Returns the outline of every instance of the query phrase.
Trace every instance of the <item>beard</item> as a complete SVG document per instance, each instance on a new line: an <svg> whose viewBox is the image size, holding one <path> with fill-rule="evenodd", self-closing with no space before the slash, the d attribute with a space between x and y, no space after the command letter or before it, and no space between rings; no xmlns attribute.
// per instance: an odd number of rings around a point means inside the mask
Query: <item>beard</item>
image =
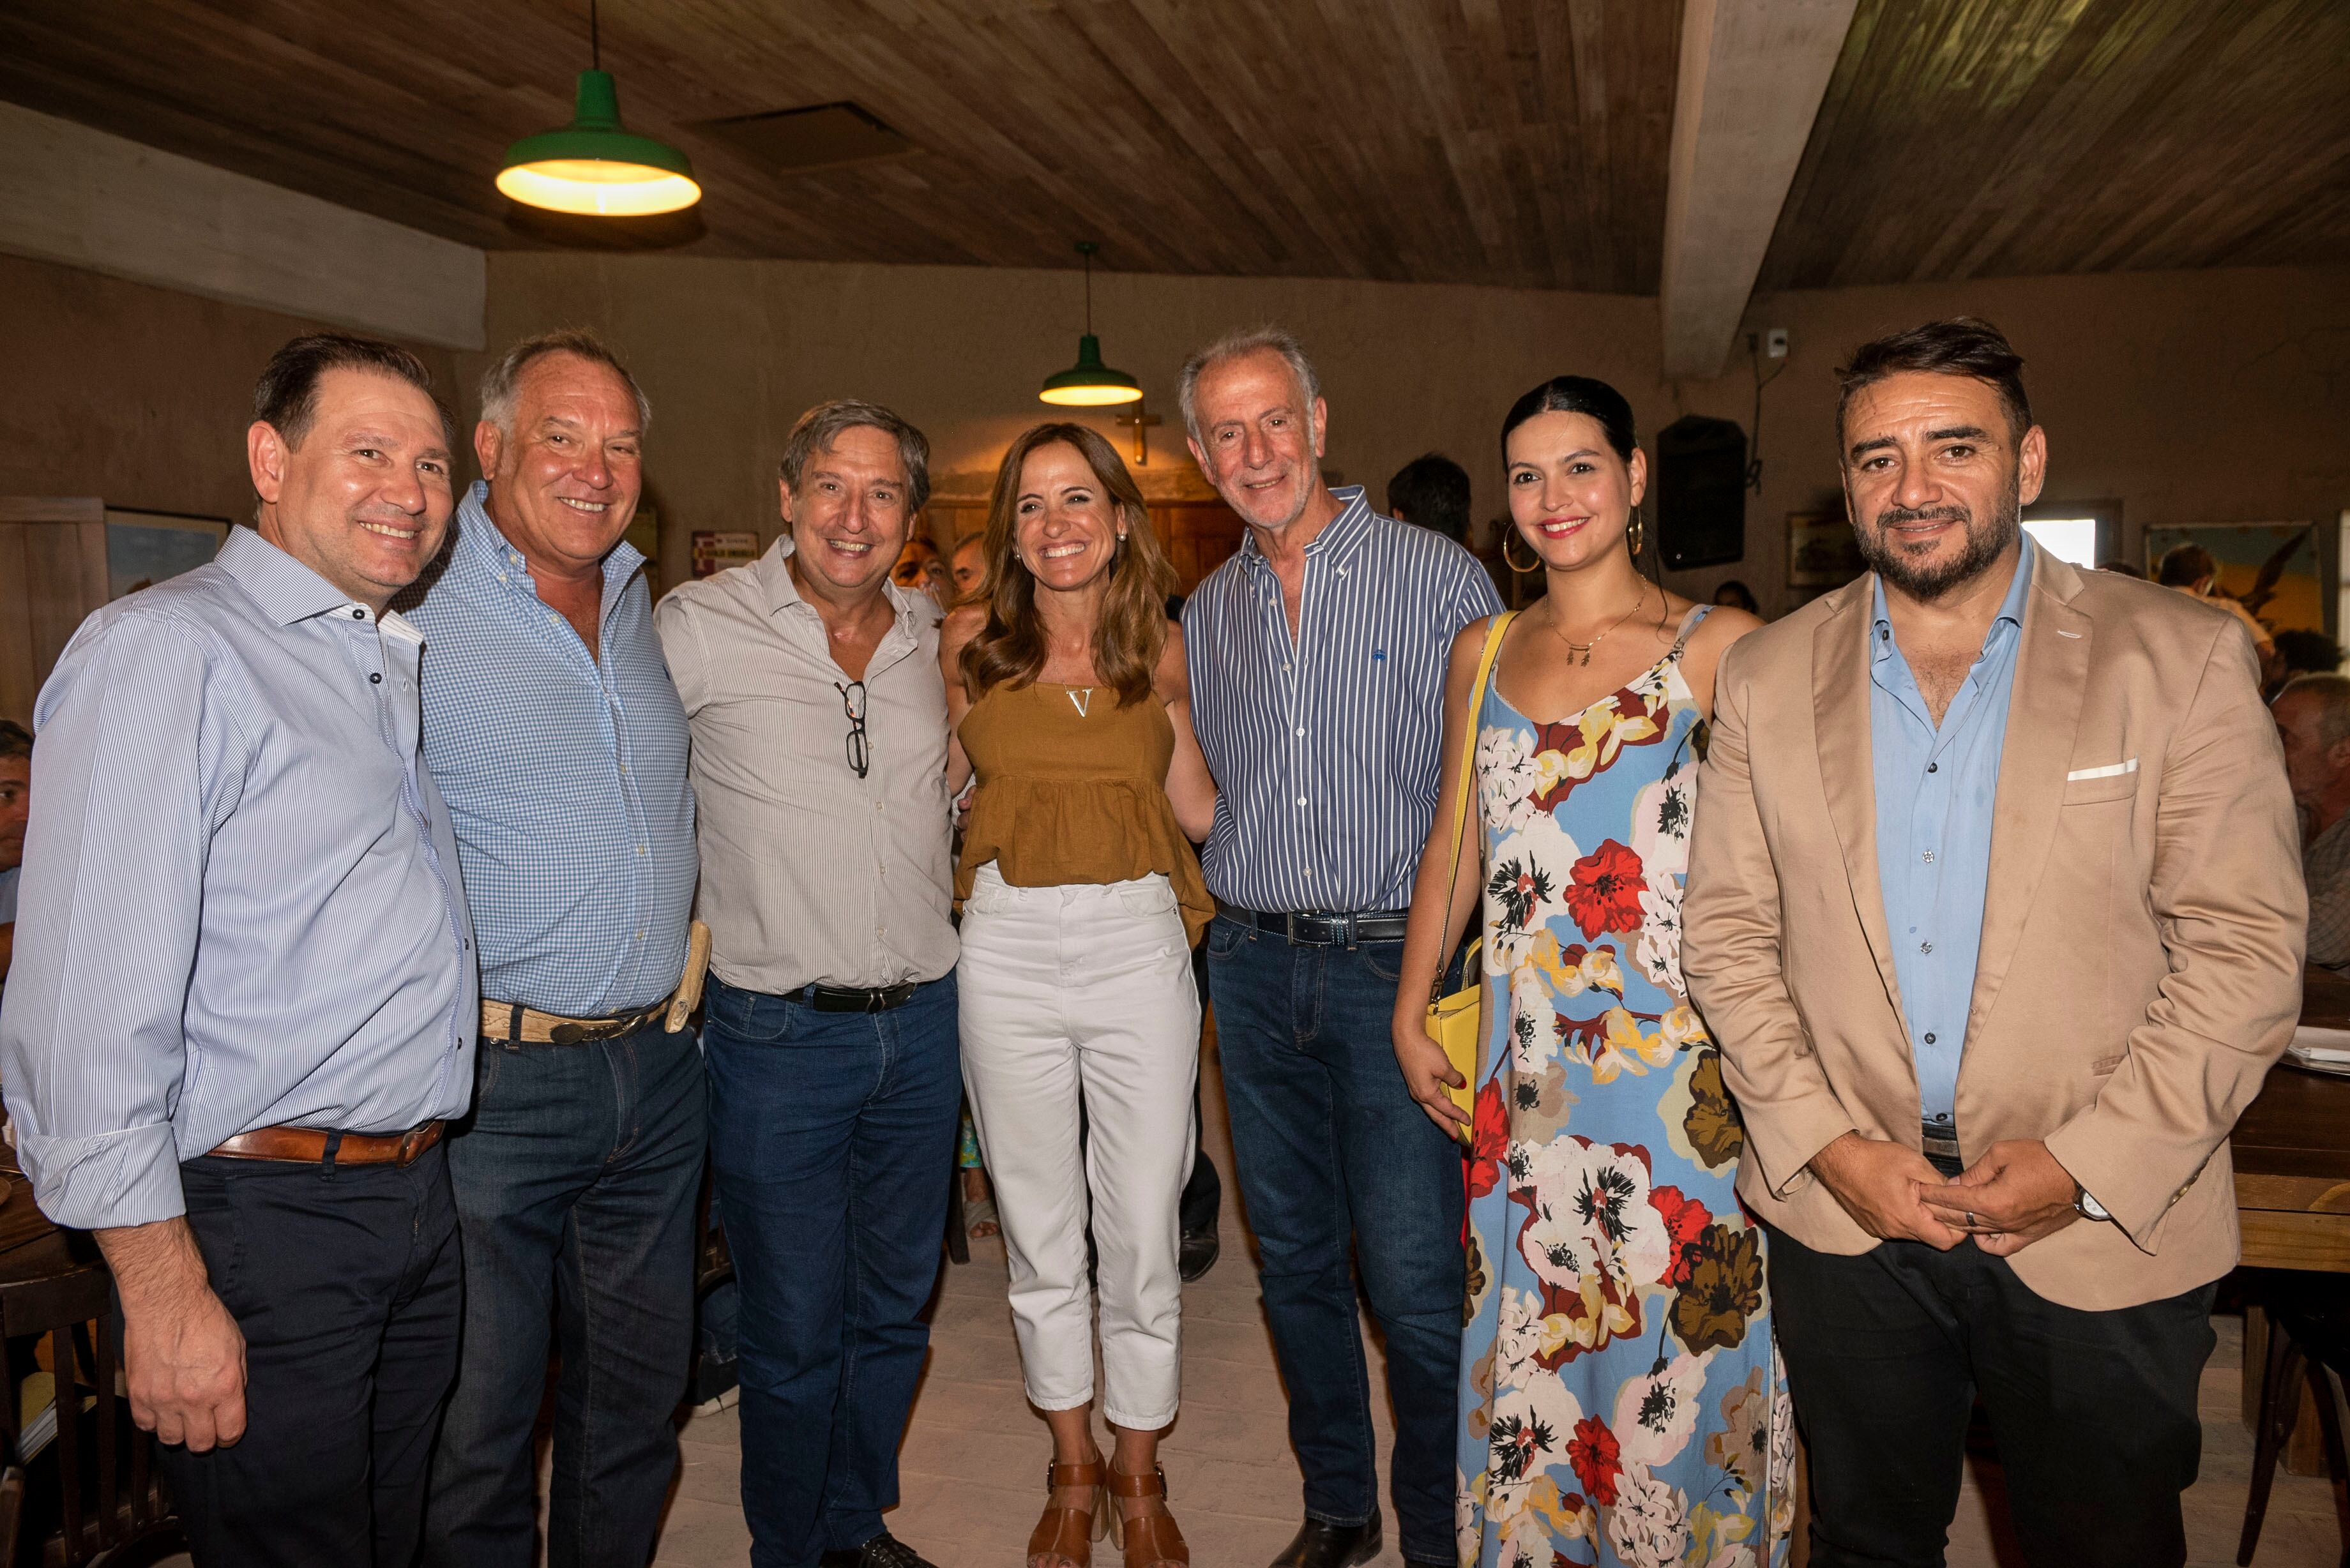
<svg viewBox="0 0 2350 1568"><path fill-rule="evenodd" d="M1264 500L1256 504L1263 511L1252 509L1244 491L1243 500L1235 501L1227 495L1227 503L1249 524L1271 533L1279 534L1296 523L1313 499L1315 485L1305 473L1292 474L1291 482L1285 493L1268 493Z"/></svg>
<svg viewBox="0 0 2350 1568"><path fill-rule="evenodd" d="M1989 569L2020 535L2020 490L2012 474L1993 514L1980 525L1970 509L1953 505L1918 510L1892 506L1879 513L1871 525L1855 524L1856 544L1865 562L1885 580L1912 598L1929 602L1976 578ZM1965 543L1956 556L1939 562L1924 561L1890 540L1889 528L1904 524L1943 519L1958 522L1964 531Z"/></svg>

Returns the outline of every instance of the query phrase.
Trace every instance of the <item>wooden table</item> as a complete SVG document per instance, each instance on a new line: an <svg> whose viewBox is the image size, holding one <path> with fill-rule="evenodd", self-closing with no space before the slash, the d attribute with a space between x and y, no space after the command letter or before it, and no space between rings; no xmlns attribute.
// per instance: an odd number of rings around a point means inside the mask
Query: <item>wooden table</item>
<svg viewBox="0 0 2350 1568"><path fill-rule="evenodd" d="M2280 1063L2271 1073L2261 1093L2242 1115L2231 1137L2244 1265L2350 1273L2350 1078L2328 1076ZM2305 979L2302 1022L2313 1025L2350 1028L2350 981L2312 970Z"/></svg>
<svg viewBox="0 0 2350 1568"><path fill-rule="evenodd" d="M2350 1078L2316 1074L2281 1062L2231 1134L2243 1266L2350 1273ZM2350 1029L2350 981L2315 969L2306 971L2301 1020L2304 1024ZM2243 1346L2241 1408L2248 1428L2256 1423L2268 1336L2266 1314L2255 1302L2247 1305ZM2325 1475L2315 1409L2304 1401L2302 1418L2282 1458L2289 1472Z"/></svg>

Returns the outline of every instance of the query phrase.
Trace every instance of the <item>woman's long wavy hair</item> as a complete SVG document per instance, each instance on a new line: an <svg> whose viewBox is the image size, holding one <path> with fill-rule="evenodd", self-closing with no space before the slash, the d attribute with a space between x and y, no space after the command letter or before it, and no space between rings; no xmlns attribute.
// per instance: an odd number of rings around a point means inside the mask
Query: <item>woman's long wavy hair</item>
<svg viewBox="0 0 2350 1568"><path fill-rule="evenodd" d="M1032 427L1014 441L998 471L983 538L985 577L975 597L987 607L986 624L965 647L962 658L965 683L973 701L994 685L1025 686L1037 679L1045 664L1045 641L1035 603L1035 579L1014 555L1017 535L1016 507L1024 462L1032 452L1056 442L1073 447L1087 462L1128 537L1115 550L1108 589L1093 638L1095 672L1123 707L1149 697L1167 638L1166 600L1175 583L1174 570L1154 532L1141 493L1117 452L1101 435L1081 424L1055 421Z"/></svg>

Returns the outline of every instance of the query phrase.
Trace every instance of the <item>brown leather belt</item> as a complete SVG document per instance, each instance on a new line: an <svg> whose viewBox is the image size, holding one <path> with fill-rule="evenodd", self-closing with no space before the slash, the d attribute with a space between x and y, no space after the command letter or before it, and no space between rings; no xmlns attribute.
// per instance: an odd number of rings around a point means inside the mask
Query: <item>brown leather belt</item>
<svg viewBox="0 0 2350 1568"><path fill-rule="evenodd" d="M482 1003L481 1033L484 1039L499 1044L529 1043L567 1045L613 1039L660 1019L671 1011L672 998L666 998L650 1007L607 1018L584 1019L547 1013L518 1004L484 999Z"/></svg>
<svg viewBox="0 0 2350 1568"><path fill-rule="evenodd" d="M415 1162L441 1140L446 1124L435 1119L399 1134L363 1135L294 1127L271 1127L249 1130L229 1138L209 1152L218 1158L323 1164L327 1158L329 1142L335 1139L334 1162L339 1164L392 1163L404 1168Z"/></svg>

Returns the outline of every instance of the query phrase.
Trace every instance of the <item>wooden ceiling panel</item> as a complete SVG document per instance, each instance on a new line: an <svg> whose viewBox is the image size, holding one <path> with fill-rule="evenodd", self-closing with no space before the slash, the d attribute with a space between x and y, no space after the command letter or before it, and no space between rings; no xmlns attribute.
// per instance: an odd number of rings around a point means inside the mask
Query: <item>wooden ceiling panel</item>
<svg viewBox="0 0 2350 1568"><path fill-rule="evenodd" d="M1639 292L1655 289L1679 9L1677 0L605 0L601 40L630 125L688 149L708 192L696 217L656 233L696 251L808 258L1066 266L1075 238L1097 237L1107 266L1186 273L1345 276ZM0 97L470 243L502 248L545 244L546 223L515 214L490 183L505 144L567 119L572 76L588 62L584 0L15 0L0 11ZM861 104L920 150L893 162L780 172L695 127L705 120L842 100ZM656 231L611 225L632 244Z"/></svg>
<svg viewBox="0 0 2350 1568"><path fill-rule="evenodd" d="M2350 6L2338 0L1861 0L1763 266L1760 287L1777 288L2075 272L2282 264L2338 264L2350 257L2350 94L2341 83L2350 54Z"/></svg>
<svg viewBox="0 0 2350 1568"><path fill-rule="evenodd" d="M569 222L515 212L491 183L505 145L568 119L573 76L587 61L585 0L11 0L0 8L0 97L464 242L500 249L588 243L826 260L1069 266L1074 239L1098 239L1107 267L1189 274L1326 276L1654 294L1659 283L1681 0L603 0L602 45L630 125L688 149L708 192L697 211L671 221ZM2345 0L1862 0L1762 274L1766 288L2060 271L2350 260L2350 96L2336 85L2350 43ZM889 161L780 171L700 126L711 120L849 100L890 124L918 150Z"/></svg>

